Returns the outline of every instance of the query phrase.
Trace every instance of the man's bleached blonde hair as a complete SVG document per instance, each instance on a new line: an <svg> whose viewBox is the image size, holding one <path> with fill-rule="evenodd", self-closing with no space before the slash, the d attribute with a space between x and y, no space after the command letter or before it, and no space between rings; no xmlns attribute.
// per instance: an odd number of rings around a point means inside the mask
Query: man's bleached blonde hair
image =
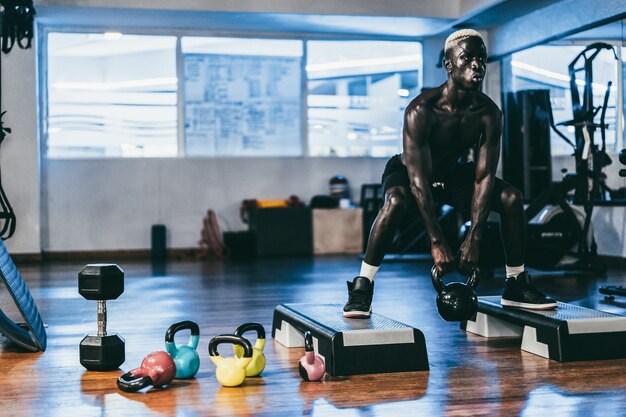
<svg viewBox="0 0 626 417"><path fill-rule="evenodd" d="M478 31L471 29L461 29L449 35L445 42L444 50L444 54L447 55L448 51L452 48L457 46L460 42L471 37L476 37L480 39L484 42L482 35Z"/></svg>

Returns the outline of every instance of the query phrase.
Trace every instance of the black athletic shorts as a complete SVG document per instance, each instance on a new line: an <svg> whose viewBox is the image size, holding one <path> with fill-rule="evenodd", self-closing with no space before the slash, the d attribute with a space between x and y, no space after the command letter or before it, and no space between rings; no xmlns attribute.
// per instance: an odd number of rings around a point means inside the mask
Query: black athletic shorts
<svg viewBox="0 0 626 417"><path fill-rule="evenodd" d="M438 181L433 185L431 183L431 191L436 202L449 205L461 211L462 213L469 214L471 209L471 203L474 189L475 167L473 162L466 163L457 163L452 169L450 174L447 179ZM387 163L382 178L382 182L384 193L390 188L396 186L400 186L406 188L408 195L411 195L409 178L407 168L402 162L400 155L394 155ZM494 187L494 196L499 196L505 188L511 185L496 177ZM499 200L497 197L492 200L498 204ZM499 212L499 207L493 207L492 203L492 208Z"/></svg>

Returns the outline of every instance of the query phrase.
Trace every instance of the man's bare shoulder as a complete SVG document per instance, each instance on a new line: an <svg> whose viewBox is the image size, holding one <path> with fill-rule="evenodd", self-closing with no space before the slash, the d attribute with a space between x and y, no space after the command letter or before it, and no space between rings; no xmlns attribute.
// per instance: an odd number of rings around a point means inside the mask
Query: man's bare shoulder
<svg viewBox="0 0 626 417"><path fill-rule="evenodd" d="M441 96L440 88L433 88L425 91L420 94L411 101L405 110L405 115L411 115L415 116L419 115L427 117L433 114L433 111L437 103Z"/></svg>

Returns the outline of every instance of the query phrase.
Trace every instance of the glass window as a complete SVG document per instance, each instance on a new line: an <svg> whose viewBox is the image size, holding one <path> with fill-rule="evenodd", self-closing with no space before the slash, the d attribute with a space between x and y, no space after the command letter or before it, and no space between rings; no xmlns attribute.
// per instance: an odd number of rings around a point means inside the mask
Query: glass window
<svg viewBox="0 0 626 417"><path fill-rule="evenodd" d="M414 42L360 41L308 41L306 59L303 41L290 39L266 39L180 36L180 54L177 58L177 36L130 35L118 33L69 33L49 32L46 39L45 77L47 97L43 123L46 135L45 156L51 158L176 157L180 148L186 156L228 157L249 156L303 156L306 150L309 156L384 157L401 152L403 112L410 100L421 91L422 44ZM178 121L179 113L183 118L179 136ZM179 103L178 76L182 77Z"/></svg>
<svg viewBox="0 0 626 417"><path fill-rule="evenodd" d="M308 129L309 155L316 156L358 157L362 156L385 157L402 151L402 139L403 111L412 98L420 92L420 73L422 62L421 44L414 42L360 41L308 41L307 46L307 60L306 69L308 92Z"/></svg>
<svg viewBox="0 0 626 417"><path fill-rule="evenodd" d="M302 103L301 66L303 50L301 41L233 38L217 38L183 37L182 42L184 82L185 144L187 156L302 156Z"/></svg>
<svg viewBox="0 0 626 417"><path fill-rule="evenodd" d="M111 33L84 34L78 33L49 33L47 39L47 140L45 155L50 158L155 157L172 157L177 155L177 87L176 64L176 38L169 36L140 36Z"/></svg>

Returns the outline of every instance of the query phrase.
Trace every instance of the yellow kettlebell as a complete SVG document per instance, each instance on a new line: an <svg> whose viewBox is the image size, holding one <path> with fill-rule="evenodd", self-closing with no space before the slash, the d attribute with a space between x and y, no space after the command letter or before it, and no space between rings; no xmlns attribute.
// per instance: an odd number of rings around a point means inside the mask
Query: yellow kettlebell
<svg viewBox="0 0 626 417"><path fill-rule="evenodd" d="M256 331L257 337L253 350L252 359L245 369L246 375L248 377L258 376L264 370L266 363L266 359L263 351L265 344L265 338L266 336L264 327L259 323L244 323L235 330L234 335L242 337L245 332L252 331ZM233 349L237 357L243 357L244 349L238 345L233 345Z"/></svg>
<svg viewBox="0 0 626 417"><path fill-rule="evenodd" d="M209 343L208 347L210 358L217 366L216 375L217 379L221 385L228 387L234 387L240 385L244 382L246 376L245 367L249 364L252 359L253 350L249 341L239 336L225 334L214 337ZM243 353L242 357L232 357L224 358L220 356L217 350L217 346L223 343L229 343L241 346L243 349Z"/></svg>

